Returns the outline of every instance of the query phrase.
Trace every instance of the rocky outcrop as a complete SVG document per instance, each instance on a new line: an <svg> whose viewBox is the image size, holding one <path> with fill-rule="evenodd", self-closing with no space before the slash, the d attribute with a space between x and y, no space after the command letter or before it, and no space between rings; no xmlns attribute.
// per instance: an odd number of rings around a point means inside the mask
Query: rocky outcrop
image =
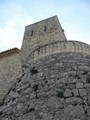
<svg viewBox="0 0 90 120"><path fill-rule="evenodd" d="M47 56L40 59L33 63L30 63L28 57L28 62L25 63L27 64L23 66L24 68L23 74L19 79L18 77L18 82L13 86L4 99L2 105L1 103L0 112L0 120L90 120L90 55L86 56L79 53L73 53L69 52L71 53L59 53Z"/></svg>

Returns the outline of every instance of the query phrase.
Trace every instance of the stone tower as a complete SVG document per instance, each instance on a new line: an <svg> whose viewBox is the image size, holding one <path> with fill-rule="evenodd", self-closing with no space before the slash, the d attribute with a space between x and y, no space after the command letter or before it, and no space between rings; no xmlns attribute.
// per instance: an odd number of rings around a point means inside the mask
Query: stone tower
<svg viewBox="0 0 90 120"><path fill-rule="evenodd" d="M65 36L64 31L61 26L57 17L58 16L55 16L44 20L31 25L25 27L25 31L23 40L22 45L22 62L24 62L27 57L33 50L39 46L40 46L56 41L66 41L66 37Z"/></svg>
<svg viewBox="0 0 90 120"><path fill-rule="evenodd" d="M65 36L56 16L54 17L53 17L26 27L25 31L24 38L22 45L21 56L23 73L21 77L19 78L18 79L17 83L12 87L4 99L2 104L0 108L0 119L3 120L90 120L90 46L87 44L81 42L75 41L67 41Z"/></svg>

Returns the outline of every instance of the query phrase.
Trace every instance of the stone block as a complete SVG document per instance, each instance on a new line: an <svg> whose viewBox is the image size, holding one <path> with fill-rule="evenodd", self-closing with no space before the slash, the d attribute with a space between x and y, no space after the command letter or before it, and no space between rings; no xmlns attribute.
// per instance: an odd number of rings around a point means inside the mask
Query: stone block
<svg viewBox="0 0 90 120"><path fill-rule="evenodd" d="M86 83L86 78L83 78L83 74L81 77L82 78L82 82L85 83Z"/></svg>
<svg viewBox="0 0 90 120"><path fill-rule="evenodd" d="M73 98L68 98L64 101L68 104L77 105L77 104L81 104L82 103L82 99L77 97L71 97Z"/></svg>
<svg viewBox="0 0 90 120"><path fill-rule="evenodd" d="M88 103L90 106L90 95L88 95Z"/></svg>
<svg viewBox="0 0 90 120"><path fill-rule="evenodd" d="M89 77L90 76L90 72L88 72Z"/></svg>
<svg viewBox="0 0 90 120"><path fill-rule="evenodd" d="M90 88L90 83L87 83L85 84L84 85L85 88Z"/></svg>
<svg viewBox="0 0 90 120"><path fill-rule="evenodd" d="M90 67L85 65L81 66L79 66L79 69L86 71L90 71Z"/></svg>
<svg viewBox="0 0 90 120"><path fill-rule="evenodd" d="M12 98L16 98L19 97L19 94L13 91L12 90L9 94Z"/></svg>
<svg viewBox="0 0 90 120"><path fill-rule="evenodd" d="M70 84L64 87L68 88L66 89L75 89L76 85L74 84Z"/></svg>
<svg viewBox="0 0 90 120"><path fill-rule="evenodd" d="M71 116L71 117L75 118L75 117L83 119L85 114L84 111L83 107L79 105L75 106L70 105L67 107L65 107L64 112L67 116Z"/></svg>
<svg viewBox="0 0 90 120"><path fill-rule="evenodd" d="M89 115L86 119L86 120L90 120L90 119Z"/></svg>
<svg viewBox="0 0 90 120"><path fill-rule="evenodd" d="M18 103L17 107L16 107L18 112L19 111L22 109L24 108L22 107L24 107L22 103Z"/></svg>
<svg viewBox="0 0 90 120"><path fill-rule="evenodd" d="M66 89L64 93L64 97L72 97L72 93L71 90L67 89Z"/></svg>
<svg viewBox="0 0 90 120"><path fill-rule="evenodd" d="M77 82L76 84L76 88L83 88L83 83L81 83Z"/></svg>
<svg viewBox="0 0 90 120"><path fill-rule="evenodd" d="M72 92L73 95L75 96L79 96L79 93L77 89L73 89Z"/></svg>
<svg viewBox="0 0 90 120"><path fill-rule="evenodd" d="M87 115L90 116L90 106L87 110Z"/></svg>
<svg viewBox="0 0 90 120"><path fill-rule="evenodd" d="M87 94L90 95L90 88L89 87L85 88L87 89Z"/></svg>
<svg viewBox="0 0 90 120"><path fill-rule="evenodd" d="M19 98L18 101L23 103L29 99L29 95L27 94L25 95L21 95L23 96ZM32 95L32 94L31 93L31 95ZM31 96L30 95L30 97L31 97Z"/></svg>
<svg viewBox="0 0 90 120"><path fill-rule="evenodd" d="M87 96L87 92L86 89L79 89L79 93L81 97L83 96Z"/></svg>
<svg viewBox="0 0 90 120"><path fill-rule="evenodd" d="M10 120L8 118L4 118L3 120Z"/></svg>
<svg viewBox="0 0 90 120"><path fill-rule="evenodd" d="M9 107L5 109L4 109L3 113L7 115L12 114L13 113L12 108L13 107Z"/></svg>
<svg viewBox="0 0 90 120"><path fill-rule="evenodd" d="M73 120L81 120L77 118L75 119Z"/></svg>
<svg viewBox="0 0 90 120"><path fill-rule="evenodd" d="M48 68L46 68L43 70L44 76L48 76L49 73Z"/></svg>

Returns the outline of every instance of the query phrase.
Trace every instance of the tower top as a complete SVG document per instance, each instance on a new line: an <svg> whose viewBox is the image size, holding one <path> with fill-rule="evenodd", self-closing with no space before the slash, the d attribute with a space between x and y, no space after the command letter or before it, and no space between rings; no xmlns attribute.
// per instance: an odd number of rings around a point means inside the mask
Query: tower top
<svg viewBox="0 0 90 120"><path fill-rule="evenodd" d="M62 40L60 41L65 40L66 40L65 34L63 33L64 31L62 28L58 19L57 16L54 16L43 20L27 26L25 27L25 31L24 38L26 36L30 36L28 37L32 38L45 35L49 34L57 30L58 30L59 33L57 34L61 33L58 39L58 40Z"/></svg>
<svg viewBox="0 0 90 120"><path fill-rule="evenodd" d="M40 21L34 23L26 26L25 27L31 26L37 24L38 24L42 22L49 21L49 20L57 18L58 19L57 15L50 17Z"/></svg>

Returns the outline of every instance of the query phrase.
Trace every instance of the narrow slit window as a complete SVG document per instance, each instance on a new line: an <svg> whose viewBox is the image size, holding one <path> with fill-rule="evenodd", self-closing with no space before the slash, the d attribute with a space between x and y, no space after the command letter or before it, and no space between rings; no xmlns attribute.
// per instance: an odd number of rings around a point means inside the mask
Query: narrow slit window
<svg viewBox="0 0 90 120"><path fill-rule="evenodd" d="M47 28L48 27L44 26L44 32L46 32Z"/></svg>
<svg viewBox="0 0 90 120"><path fill-rule="evenodd" d="M31 32L31 36L33 36L33 29Z"/></svg>

